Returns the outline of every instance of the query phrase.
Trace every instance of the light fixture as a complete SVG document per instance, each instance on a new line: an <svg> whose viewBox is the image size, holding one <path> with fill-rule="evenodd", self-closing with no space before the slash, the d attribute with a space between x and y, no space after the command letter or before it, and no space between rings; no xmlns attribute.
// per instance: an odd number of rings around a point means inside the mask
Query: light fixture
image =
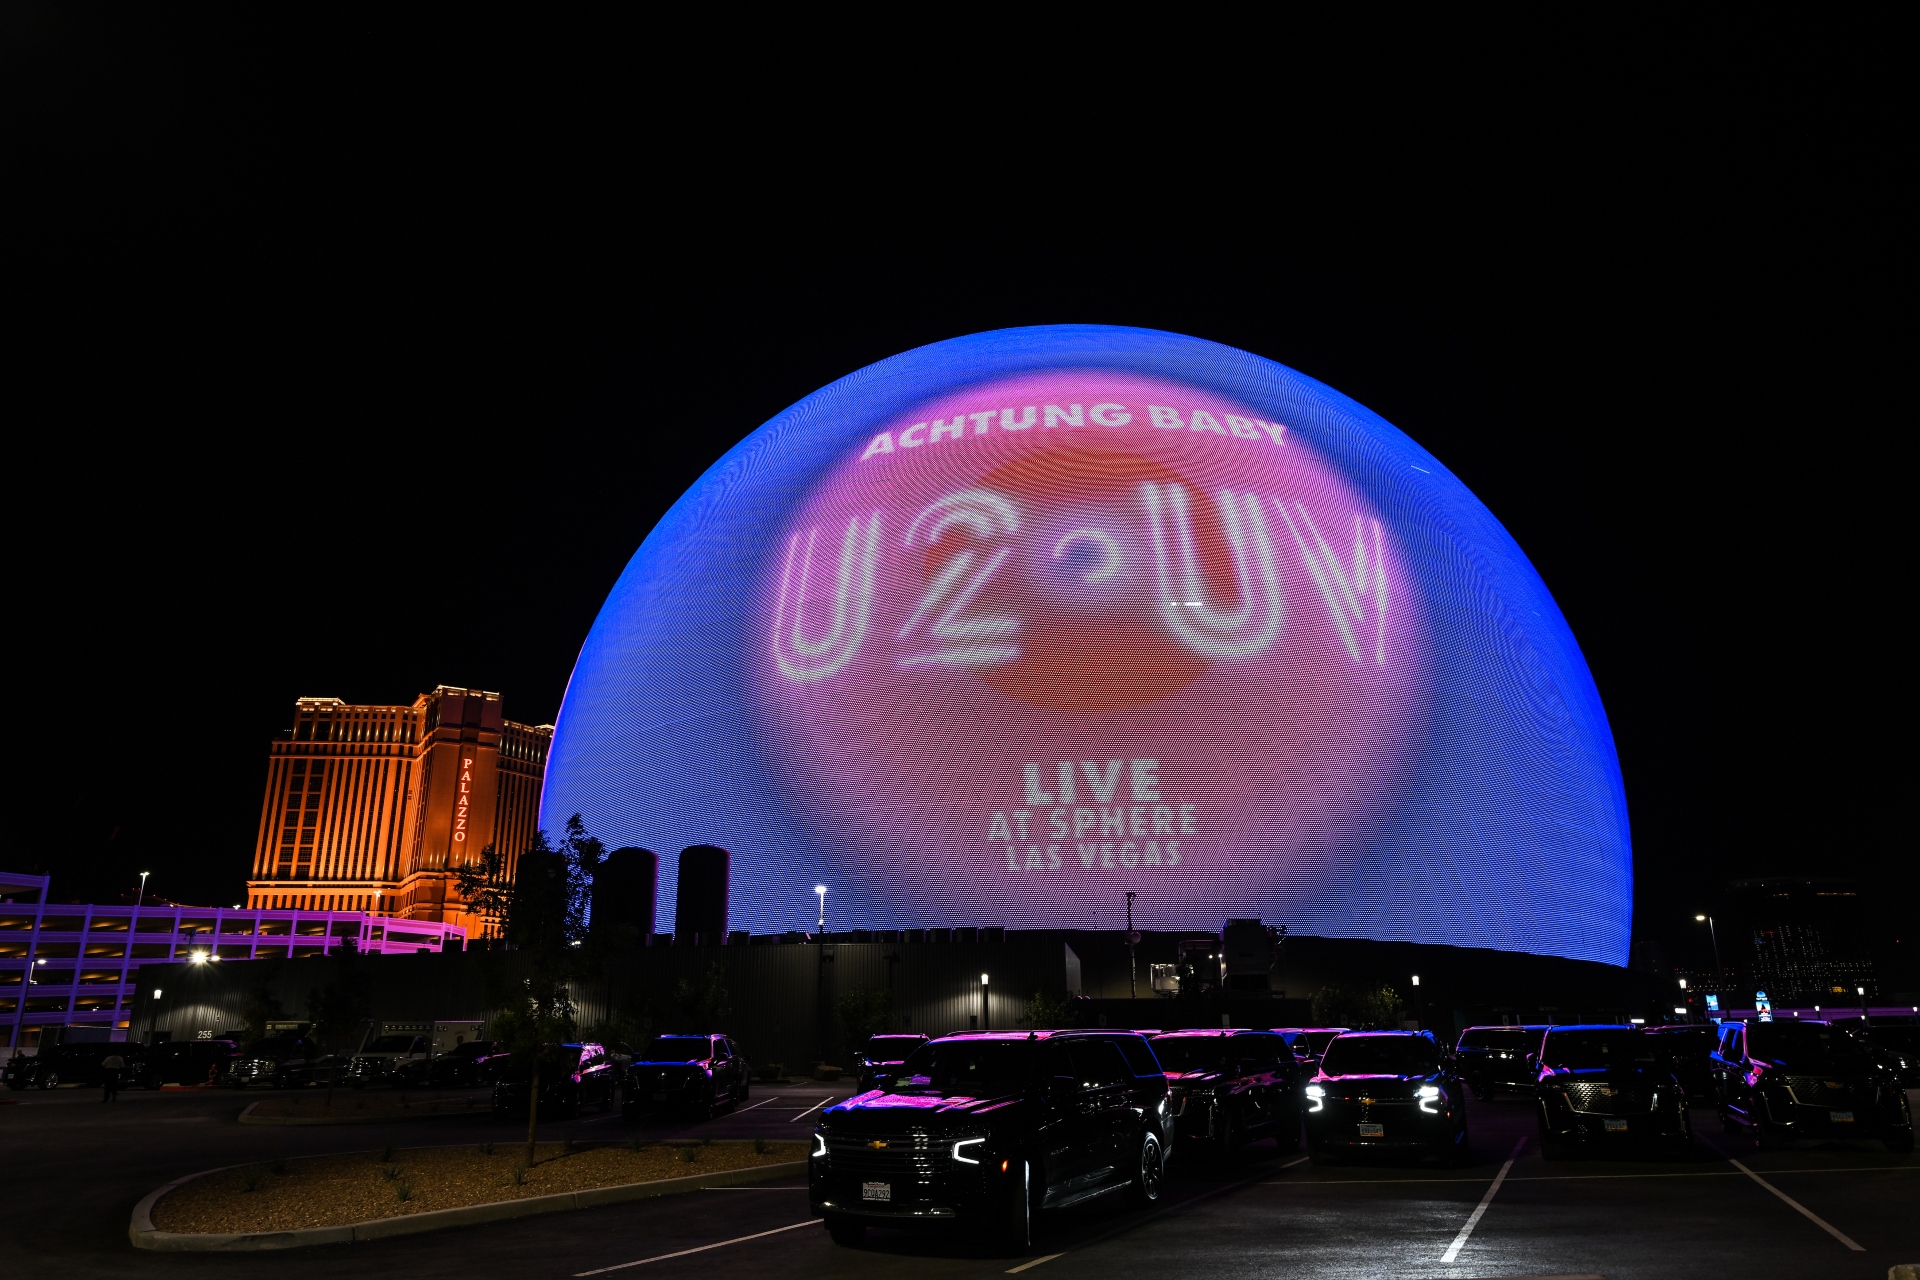
<svg viewBox="0 0 1920 1280"><path fill-rule="evenodd" d="M987 985L989 982L989 975L984 972L981 975L981 981L982 985Z"/></svg>
<svg viewBox="0 0 1920 1280"><path fill-rule="evenodd" d="M1678 1014L1684 1014L1689 1011L1683 1006L1676 1006L1673 1011Z"/></svg>
<svg viewBox="0 0 1920 1280"><path fill-rule="evenodd" d="M952 1149L952 1158L958 1162L978 1165L980 1161L976 1158L971 1158L962 1154L963 1148L983 1146L986 1141L984 1137L959 1140L955 1142Z"/></svg>
<svg viewBox="0 0 1920 1280"><path fill-rule="evenodd" d="M1678 980L1680 989L1684 990L1687 989L1687 980L1683 977Z"/></svg>
<svg viewBox="0 0 1920 1280"><path fill-rule="evenodd" d="M1707 917L1703 914L1696 914L1695 918L1696 922L1704 922Z"/></svg>
<svg viewBox="0 0 1920 1280"><path fill-rule="evenodd" d="M1630 1018L1630 1023L1634 1025L1644 1025L1645 1019L1641 1018ZM1680 1010L1676 1009L1676 1013Z"/></svg>
<svg viewBox="0 0 1920 1280"><path fill-rule="evenodd" d="M160 999L162 996L162 989L156 987L153 991L152 995L154 999Z"/></svg>

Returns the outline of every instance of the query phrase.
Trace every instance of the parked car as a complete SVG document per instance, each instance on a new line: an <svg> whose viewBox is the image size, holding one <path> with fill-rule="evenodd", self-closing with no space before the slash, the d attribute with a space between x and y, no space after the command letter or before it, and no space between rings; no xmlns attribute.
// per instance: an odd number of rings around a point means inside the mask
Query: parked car
<svg viewBox="0 0 1920 1280"><path fill-rule="evenodd" d="M839 1245L857 1244L869 1226L916 1228L944 1224L984 1233L1013 1253L1028 1249L1040 1213L1119 1193L1144 1207L1160 1200L1171 1131L1163 1080L1140 1076L1113 1036L1069 1036L1037 1031L963 1033L934 1039L916 1051L879 1091L863 1093L825 1110L815 1130L809 1164L810 1201Z"/></svg>
<svg viewBox="0 0 1920 1280"><path fill-rule="evenodd" d="M610 1111L615 1103L616 1074L602 1045L584 1042L544 1046L539 1065L539 1096L543 1113L560 1117L576 1116L585 1106L597 1106ZM531 1059L509 1060L496 1071L492 1094L492 1109L495 1115L525 1113L529 1107L533 1063Z"/></svg>
<svg viewBox="0 0 1920 1280"><path fill-rule="evenodd" d="M1507 1026L1472 1026L1462 1032L1455 1046L1456 1071L1478 1100L1490 1100L1503 1091L1532 1096L1536 1072L1528 1060L1529 1055L1537 1051L1547 1027L1543 1025Z"/></svg>
<svg viewBox="0 0 1920 1280"><path fill-rule="evenodd" d="M9 1059L0 1077L11 1090L52 1089L65 1085L100 1086L104 1079L103 1061L110 1056L118 1055L129 1064L146 1048L139 1042L84 1042L41 1047L33 1056L16 1054Z"/></svg>
<svg viewBox="0 0 1920 1280"><path fill-rule="evenodd" d="M1748 1128L1763 1150L1791 1145L1799 1138L1877 1138L1896 1154L1914 1150L1913 1122L1906 1095L1894 1071L1871 1052L1866 1042L1827 1022L1800 1020L1724 1024L1712 1059L1722 1124L1730 1132Z"/></svg>
<svg viewBox="0 0 1920 1280"><path fill-rule="evenodd" d="M430 1055L430 1042L426 1036L396 1034L379 1036L353 1056L345 1072L346 1082L356 1089L363 1088L370 1084L393 1084L410 1083L409 1070L418 1064L423 1066Z"/></svg>
<svg viewBox="0 0 1920 1280"><path fill-rule="evenodd" d="M746 1100L750 1092L750 1063L727 1036L716 1034L698 1035L666 1035L655 1037L628 1067L623 1088L623 1113L630 1119L649 1113L669 1111L687 1113L699 1119L711 1119L720 1109Z"/></svg>
<svg viewBox="0 0 1920 1280"><path fill-rule="evenodd" d="M401 1079L409 1086L469 1088L493 1082L496 1071L508 1061L508 1055L496 1041L476 1040L462 1043L441 1054L409 1063L400 1069ZM609 1054L614 1065L616 1078L620 1075L618 1056Z"/></svg>
<svg viewBox="0 0 1920 1280"><path fill-rule="evenodd" d="M901 1066L910 1054L930 1040L928 1036L907 1034L882 1034L871 1036L861 1050L856 1063L859 1091L864 1092L873 1089L891 1072Z"/></svg>
<svg viewBox="0 0 1920 1280"><path fill-rule="evenodd" d="M248 1045L230 1062L220 1081L225 1086L242 1089L255 1086L281 1088L310 1086L326 1083L334 1072L343 1070L347 1060L326 1050L319 1043L299 1034L282 1034L263 1038Z"/></svg>
<svg viewBox="0 0 1920 1280"><path fill-rule="evenodd" d="M1863 1034L1870 1046L1879 1052L1884 1064L1894 1072L1901 1085L1906 1088L1920 1088L1920 1024L1879 1024L1875 1023L1855 1034Z"/></svg>
<svg viewBox="0 0 1920 1280"><path fill-rule="evenodd" d="M1271 1135L1284 1151L1299 1145L1303 1102L1299 1090L1302 1070L1283 1037L1270 1031L1211 1029L1170 1032L1155 1037L1151 1043L1169 1087L1169 1106L1179 1138L1203 1140L1226 1152L1244 1143Z"/></svg>
<svg viewBox="0 0 1920 1280"><path fill-rule="evenodd" d="M1686 1092L1690 1105L1710 1104L1715 1098L1714 1078L1711 1058L1718 1041L1718 1029L1711 1024L1649 1026L1643 1030L1667 1057L1672 1071Z"/></svg>
<svg viewBox="0 0 1920 1280"><path fill-rule="evenodd" d="M1305 1087L1305 1129L1310 1157L1316 1165L1335 1164L1348 1155L1366 1153L1412 1153L1458 1164L1466 1158L1469 1138L1463 1084L1428 1032L1384 1031L1341 1033L1327 1046L1314 1077Z"/></svg>
<svg viewBox="0 0 1920 1280"><path fill-rule="evenodd" d="M1661 1043L1637 1027L1614 1025L1576 1025L1550 1027L1535 1056L1537 1117L1543 1159L1561 1159L1578 1149L1603 1150L1657 1145L1689 1158L1693 1151L1690 1113L1685 1092Z"/></svg>
<svg viewBox="0 0 1920 1280"><path fill-rule="evenodd" d="M131 1086L157 1091L166 1084L205 1085L217 1083L239 1054L240 1047L232 1040L192 1040L163 1042L146 1049L137 1056L129 1059Z"/></svg>
<svg viewBox="0 0 1920 1280"><path fill-rule="evenodd" d="M1287 1042L1297 1062L1311 1070L1317 1068L1320 1057L1334 1038L1348 1030L1347 1028L1319 1027L1315 1028L1281 1028L1272 1030Z"/></svg>

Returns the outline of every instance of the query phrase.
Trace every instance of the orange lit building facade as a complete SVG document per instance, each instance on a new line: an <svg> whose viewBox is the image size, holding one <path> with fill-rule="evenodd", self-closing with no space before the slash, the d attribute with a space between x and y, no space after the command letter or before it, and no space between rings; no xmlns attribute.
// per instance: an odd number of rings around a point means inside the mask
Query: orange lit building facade
<svg viewBox="0 0 1920 1280"><path fill-rule="evenodd" d="M509 874L535 832L552 725L526 726L504 721L499 693L442 686L404 706L354 706L334 698L299 698L289 736L272 744L252 876L248 883L249 907L270 909L353 910L463 926L475 938L489 932L489 922L466 910L453 874L492 843L507 855Z"/></svg>

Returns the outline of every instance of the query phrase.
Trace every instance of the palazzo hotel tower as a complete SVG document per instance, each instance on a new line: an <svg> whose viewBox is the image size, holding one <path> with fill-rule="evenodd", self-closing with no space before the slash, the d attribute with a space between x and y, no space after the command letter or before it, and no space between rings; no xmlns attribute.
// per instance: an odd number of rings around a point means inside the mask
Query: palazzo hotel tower
<svg viewBox="0 0 1920 1280"><path fill-rule="evenodd" d="M406 705L354 706L335 698L298 698L291 734L271 744L268 776L248 897L252 908L370 911L401 918L463 925L471 938L484 935L490 923L465 909L453 873L493 844L506 856L509 876L536 832L543 780L553 728L505 722L499 693L441 686Z"/></svg>

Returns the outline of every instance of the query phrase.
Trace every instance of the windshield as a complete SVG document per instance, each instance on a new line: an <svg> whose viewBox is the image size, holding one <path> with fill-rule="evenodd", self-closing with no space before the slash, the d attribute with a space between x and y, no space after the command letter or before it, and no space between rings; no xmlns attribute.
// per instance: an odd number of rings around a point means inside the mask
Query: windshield
<svg viewBox="0 0 1920 1280"><path fill-rule="evenodd" d="M1910 1026L1898 1026L1894 1027L1873 1027L1867 1034L1871 1042L1886 1048L1904 1051L1913 1051L1920 1050L1920 1027Z"/></svg>
<svg viewBox="0 0 1920 1280"><path fill-rule="evenodd" d="M1470 1029L1463 1034L1458 1047L1465 1049L1483 1049L1525 1052L1538 1044L1538 1032L1530 1033L1523 1029Z"/></svg>
<svg viewBox="0 0 1920 1280"><path fill-rule="evenodd" d="M1752 1024L1748 1029L1748 1052L1750 1057L1777 1061L1790 1068L1820 1068L1865 1064L1866 1056L1859 1041L1844 1029L1818 1023L1773 1022Z"/></svg>
<svg viewBox="0 0 1920 1280"><path fill-rule="evenodd" d="M1651 1038L1631 1028L1599 1028L1584 1030L1556 1031L1548 1033L1542 1051L1543 1063L1557 1068L1578 1069L1649 1066L1658 1063L1661 1055Z"/></svg>
<svg viewBox="0 0 1920 1280"><path fill-rule="evenodd" d="M1398 1035L1374 1036L1350 1036L1335 1039L1327 1050L1321 1064L1321 1071L1328 1075L1426 1075L1439 1070L1439 1060L1436 1045L1424 1036Z"/></svg>
<svg viewBox="0 0 1920 1280"><path fill-rule="evenodd" d="M902 1070L887 1086L890 1092L925 1093L974 1097L992 1097L1021 1090L1029 1085L1034 1072L1034 1045L1028 1041L956 1041L931 1043L921 1047L907 1059Z"/></svg>
<svg viewBox="0 0 1920 1280"><path fill-rule="evenodd" d="M896 1063L903 1061L924 1042L919 1036L875 1036L870 1038L865 1051L870 1061Z"/></svg>
<svg viewBox="0 0 1920 1280"><path fill-rule="evenodd" d="M1227 1056L1227 1038L1212 1036L1170 1036L1153 1039L1152 1046L1164 1072L1181 1074L1222 1070Z"/></svg>
<svg viewBox="0 0 1920 1280"><path fill-rule="evenodd" d="M564 1075L571 1075L579 1068L580 1046L542 1046L545 1059L540 1063L540 1073L543 1080L550 1081ZM502 1078L512 1081L524 1081L529 1078L531 1063L526 1059L510 1059L502 1072Z"/></svg>
<svg viewBox="0 0 1920 1280"><path fill-rule="evenodd" d="M492 1041L470 1041L450 1049L446 1056L481 1056L492 1053L495 1049Z"/></svg>
<svg viewBox="0 0 1920 1280"><path fill-rule="evenodd" d="M415 1043L415 1037L397 1035L377 1037L364 1051L371 1053L398 1053L411 1051Z"/></svg>
<svg viewBox="0 0 1920 1280"><path fill-rule="evenodd" d="M1663 1030L1654 1037L1656 1043L1672 1053L1705 1055L1711 1053L1717 1045L1718 1033L1716 1028L1703 1026L1694 1028Z"/></svg>
<svg viewBox="0 0 1920 1280"><path fill-rule="evenodd" d="M273 1037L253 1042L246 1052L251 1055L270 1056L289 1053L296 1050L299 1043L296 1039L288 1037Z"/></svg>
<svg viewBox="0 0 1920 1280"><path fill-rule="evenodd" d="M1324 1053L1331 1042L1341 1033L1335 1030L1305 1032L1303 1037L1307 1043L1310 1053L1317 1055Z"/></svg>
<svg viewBox="0 0 1920 1280"><path fill-rule="evenodd" d="M687 1062L705 1060L710 1056L710 1041L705 1037L673 1036L662 1036L650 1043L643 1060L649 1062Z"/></svg>

